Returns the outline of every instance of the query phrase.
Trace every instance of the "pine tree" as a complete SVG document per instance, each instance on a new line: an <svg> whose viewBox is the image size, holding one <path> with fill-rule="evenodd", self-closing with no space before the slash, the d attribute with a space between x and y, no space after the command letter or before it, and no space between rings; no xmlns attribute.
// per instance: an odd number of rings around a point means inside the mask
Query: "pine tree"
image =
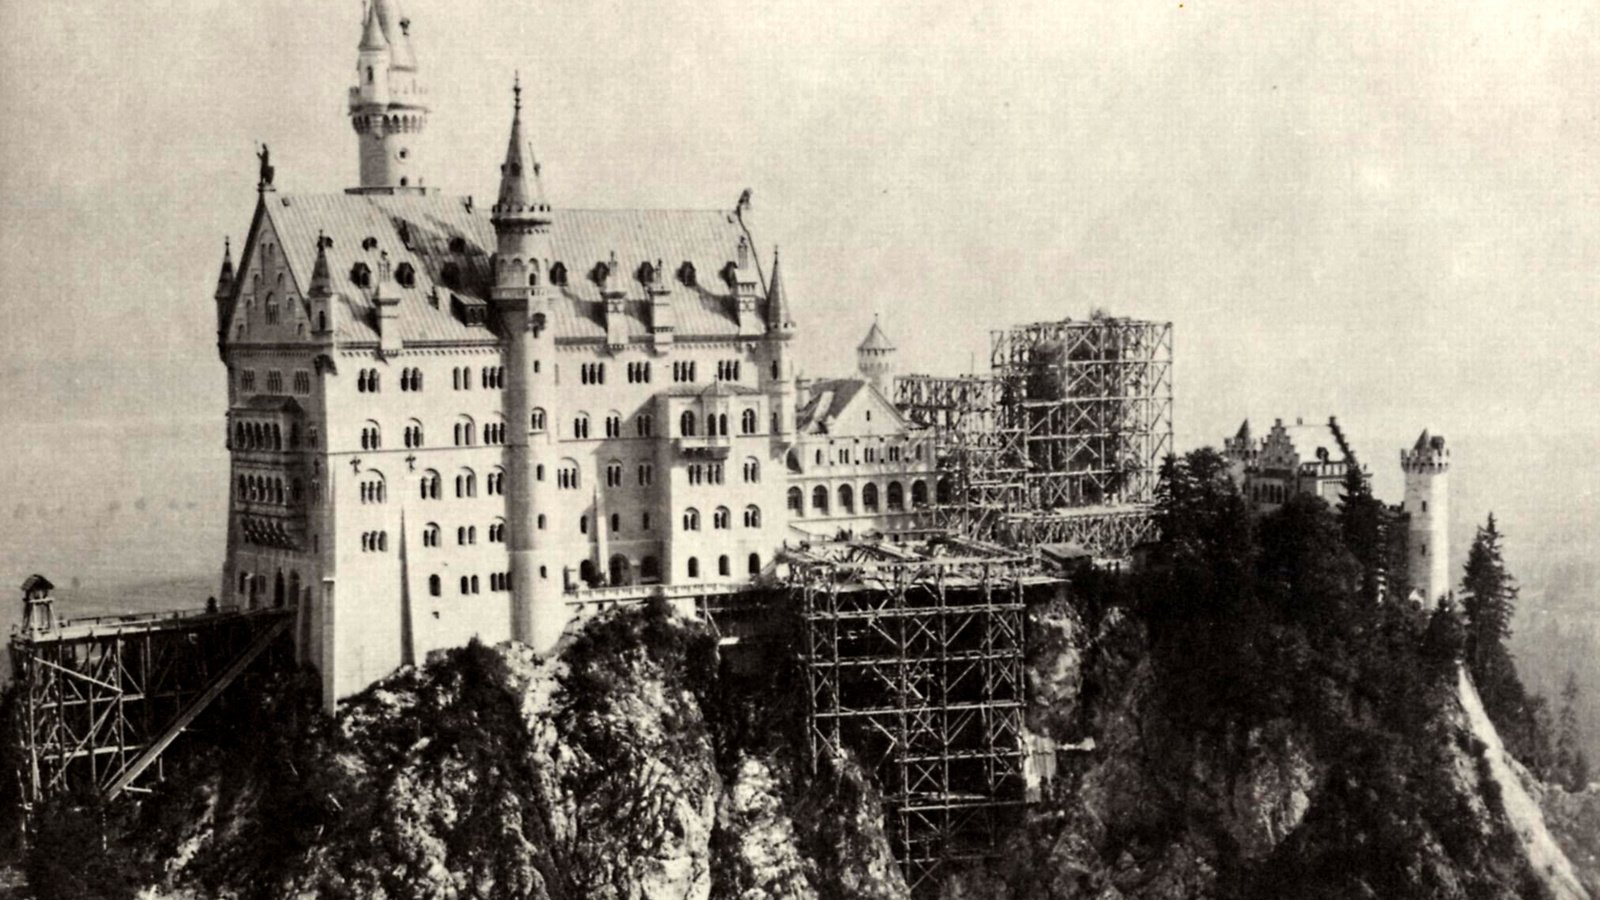
<svg viewBox="0 0 1600 900"><path fill-rule="evenodd" d="M1586 787L1589 780L1589 764L1582 747L1582 740L1577 711L1580 692L1575 675L1569 671L1561 693L1562 706L1559 713L1556 752L1557 777L1569 790L1578 791Z"/></svg>
<svg viewBox="0 0 1600 900"><path fill-rule="evenodd" d="M1479 685L1488 688L1503 673L1495 671L1502 656L1508 658L1503 643L1511 635L1511 622L1519 589L1505 569L1496 521L1491 512L1485 526L1478 528L1465 568L1462 609L1466 622L1466 658L1471 672Z"/></svg>
<svg viewBox="0 0 1600 900"><path fill-rule="evenodd" d="M1361 596L1370 603L1377 603L1383 581L1387 553L1384 535L1384 510L1381 503L1373 495L1369 480L1353 457L1349 461L1343 484L1343 494L1339 509L1339 518L1344 544L1362 567Z"/></svg>

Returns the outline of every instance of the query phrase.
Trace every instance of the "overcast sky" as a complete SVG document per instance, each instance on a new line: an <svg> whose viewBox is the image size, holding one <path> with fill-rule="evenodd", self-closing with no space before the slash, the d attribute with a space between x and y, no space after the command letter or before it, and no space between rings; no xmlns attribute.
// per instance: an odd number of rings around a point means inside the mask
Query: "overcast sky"
<svg viewBox="0 0 1600 900"><path fill-rule="evenodd" d="M990 327L1086 313L1092 307L1176 322L1180 441L1216 441L1244 416L1342 416L1380 467L1425 424L1445 433L1585 434L1577 452L1592 454L1600 380L1596 172L1600 33L1591 6L1511 3L1130 3L752 0L586 3L569 0L404 0L434 109L422 168L429 183L455 194L492 195L509 119L511 72L522 70L533 137L555 206L731 208L742 188L754 189L753 224L764 253L781 243L808 374L845 371L875 312L902 349L902 371L954 372L985 356ZM343 108L360 30L357 0L244 0L110 4L102 0L7 0L0 4L0 315L14 372L36 360L179 358L204 362L162 392L163 414L222 417L211 295L224 234L241 239L255 201L256 142L270 142L281 191L335 191L355 182L356 145Z"/></svg>

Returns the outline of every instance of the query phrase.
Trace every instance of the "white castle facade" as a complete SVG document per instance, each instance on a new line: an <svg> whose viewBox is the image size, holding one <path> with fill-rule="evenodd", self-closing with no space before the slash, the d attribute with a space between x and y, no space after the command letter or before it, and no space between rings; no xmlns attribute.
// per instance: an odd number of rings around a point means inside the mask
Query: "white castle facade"
<svg viewBox="0 0 1600 900"><path fill-rule="evenodd" d="M258 203L236 267L226 253L215 296L219 353L227 369L232 490L222 595L228 603L295 608L298 651L320 671L328 706L435 649L515 638L546 651L584 605L654 593L682 596L736 589L766 577L784 543L843 532L893 534L911 528L936 488L932 434L909 425L884 394L892 379L894 346L874 323L858 352L861 371L854 377L807 383L796 377L791 348L798 327L775 253L765 271L739 207L731 211L577 210L548 205L518 87L497 200L490 209L428 187L418 140L430 115L410 27L396 0L374 0L366 10L349 108L357 145L360 185L332 195L279 192L264 149Z"/></svg>

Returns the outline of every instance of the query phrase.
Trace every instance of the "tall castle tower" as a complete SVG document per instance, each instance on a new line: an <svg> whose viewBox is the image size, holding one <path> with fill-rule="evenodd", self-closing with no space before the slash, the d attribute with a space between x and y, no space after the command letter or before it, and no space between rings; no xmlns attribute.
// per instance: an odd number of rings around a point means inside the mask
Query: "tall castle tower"
<svg viewBox="0 0 1600 900"><path fill-rule="evenodd" d="M857 349L858 365L859 373L868 380L886 397L890 397L893 389L894 363L894 355L897 349L880 327L875 317L870 330Z"/></svg>
<svg viewBox="0 0 1600 900"><path fill-rule="evenodd" d="M1432 436L1424 429L1411 450L1401 452L1401 463L1405 480L1403 511L1409 515L1408 558L1412 585L1430 603L1450 592L1448 525L1448 477L1450 461L1449 451L1442 436Z"/></svg>
<svg viewBox="0 0 1600 900"><path fill-rule="evenodd" d="M401 12L398 0L371 0L364 21L362 39L358 53L357 84L349 89L349 114L359 142L359 187L351 189L352 193L423 193L422 179L417 172L416 146L427 121L426 90L419 82L416 61L410 42L410 20Z"/></svg>
<svg viewBox="0 0 1600 900"><path fill-rule="evenodd" d="M553 646L566 624L566 609L556 563L537 524L537 512L551 507L550 483L534 476L554 460L543 459L548 445L532 445L533 396L550 390L537 360L551 357L554 335L549 326L549 274L552 261L551 227L554 221L542 187L540 168L522 133L520 79L514 87L514 115L496 203L490 215L497 239L490 301L497 314L502 336L507 377L503 413L509 425L504 458L509 482L507 502L512 598L512 636L542 652Z"/></svg>

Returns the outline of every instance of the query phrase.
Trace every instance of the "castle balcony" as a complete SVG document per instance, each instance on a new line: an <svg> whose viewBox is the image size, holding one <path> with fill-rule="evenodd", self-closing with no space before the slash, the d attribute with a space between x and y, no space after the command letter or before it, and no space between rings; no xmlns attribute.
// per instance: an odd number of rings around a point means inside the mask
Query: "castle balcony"
<svg viewBox="0 0 1600 900"><path fill-rule="evenodd" d="M680 455L689 458L719 461L727 459L731 455L732 439L726 435L702 435L681 437L677 439L677 447Z"/></svg>

